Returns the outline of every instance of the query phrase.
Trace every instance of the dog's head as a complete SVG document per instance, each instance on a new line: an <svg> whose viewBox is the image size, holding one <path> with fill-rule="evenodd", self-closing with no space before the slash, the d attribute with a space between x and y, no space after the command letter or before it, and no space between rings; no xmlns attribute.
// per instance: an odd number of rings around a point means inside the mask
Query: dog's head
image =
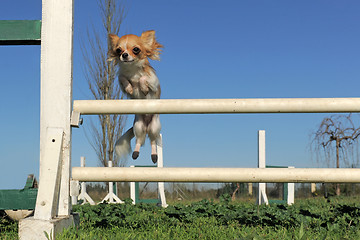
<svg viewBox="0 0 360 240"><path fill-rule="evenodd" d="M109 50L109 61L115 60L120 63L130 64L134 62L136 63L140 62L149 58L153 60L159 60L160 51L163 46L156 41L155 35L155 31L151 30L142 33L140 37L132 34L122 36L121 38L113 34L109 34L110 45Z"/></svg>

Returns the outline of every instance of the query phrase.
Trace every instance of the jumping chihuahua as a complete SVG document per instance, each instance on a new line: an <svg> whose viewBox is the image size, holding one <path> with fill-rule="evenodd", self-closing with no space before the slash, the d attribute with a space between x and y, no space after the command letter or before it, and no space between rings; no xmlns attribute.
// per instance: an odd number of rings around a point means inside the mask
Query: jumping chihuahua
<svg viewBox="0 0 360 240"><path fill-rule="evenodd" d="M144 31L140 37L132 34L126 35L119 38L117 35L109 34L110 45L109 54L109 60L114 61L119 67L119 71L118 75L121 88L128 98L135 99L159 99L161 93L160 84L154 70L151 66L148 59L156 60L160 60L160 51L163 46L156 41L155 31ZM115 151L119 157L124 157L132 152L130 142L135 135L136 139L136 144L132 156L134 160L138 158L140 149L144 142L147 134L151 143L151 159L155 164L158 158L156 148L156 143L160 136L161 125L158 114L136 114L133 126L116 141Z"/></svg>

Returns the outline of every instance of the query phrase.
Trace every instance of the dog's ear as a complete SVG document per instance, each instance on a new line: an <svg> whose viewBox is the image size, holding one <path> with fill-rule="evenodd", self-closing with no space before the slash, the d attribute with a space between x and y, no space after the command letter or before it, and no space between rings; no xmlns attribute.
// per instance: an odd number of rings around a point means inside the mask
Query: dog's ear
<svg viewBox="0 0 360 240"><path fill-rule="evenodd" d="M152 45L155 40L156 42L155 35L155 31L153 30L148 30L150 31L146 31L141 34L141 40L146 44L150 46Z"/></svg>
<svg viewBox="0 0 360 240"><path fill-rule="evenodd" d="M146 49L146 56L153 60L160 60L160 53L161 49L159 48L163 48L163 45L162 45L156 41L155 32L154 30L150 30L142 33L140 37L142 41L145 45Z"/></svg>
<svg viewBox="0 0 360 240"><path fill-rule="evenodd" d="M113 34L109 34L108 37L109 37L109 41L110 45L109 48L112 48L117 45L119 39L120 39L117 35Z"/></svg>
<svg viewBox="0 0 360 240"><path fill-rule="evenodd" d="M108 61L112 61L117 58L116 50L118 43L118 42L120 38L116 35L114 34L110 34L108 35L109 39L108 54Z"/></svg>

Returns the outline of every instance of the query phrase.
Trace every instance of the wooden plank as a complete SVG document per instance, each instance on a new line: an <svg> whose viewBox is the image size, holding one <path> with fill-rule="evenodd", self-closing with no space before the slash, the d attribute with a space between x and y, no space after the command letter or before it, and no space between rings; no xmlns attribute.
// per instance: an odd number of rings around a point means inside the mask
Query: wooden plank
<svg viewBox="0 0 360 240"><path fill-rule="evenodd" d="M41 20L0 20L0 45L41 45Z"/></svg>
<svg viewBox="0 0 360 240"><path fill-rule="evenodd" d="M35 209L35 206L37 194L38 189L34 188L29 188L31 189L23 189L19 190L15 189L7 190L0 190L0 210L21 210L19 209L27 210L31 210Z"/></svg>

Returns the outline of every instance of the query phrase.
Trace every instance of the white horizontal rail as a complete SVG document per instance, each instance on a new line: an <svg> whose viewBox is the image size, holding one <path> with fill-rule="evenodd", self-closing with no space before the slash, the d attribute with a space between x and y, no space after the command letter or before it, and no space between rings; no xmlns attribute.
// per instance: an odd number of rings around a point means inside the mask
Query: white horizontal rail
<svg viewBox="0 0 360 240"><path fill-rule="evenodd" d="M74 101L73 110L84 115L99 114L132 114L137 113L182 114L205 113L302 113L341 112L360 112L360 98L290 98L272 99L267 99L169 99L147 100L78 100Z"/></svg>
<svg viewBox="0 0 360 240"><path fill-rule="evenodd" d="M345 169L323 168L272 168L268 169L254 168L140 168L135 168L115 167L111 168L97 167L74 167L72 170L72 176L74 180L82 181L103 182L109 181L120 182L305 182L318 183L316 182L360 183L360 169Z"/></svg>

